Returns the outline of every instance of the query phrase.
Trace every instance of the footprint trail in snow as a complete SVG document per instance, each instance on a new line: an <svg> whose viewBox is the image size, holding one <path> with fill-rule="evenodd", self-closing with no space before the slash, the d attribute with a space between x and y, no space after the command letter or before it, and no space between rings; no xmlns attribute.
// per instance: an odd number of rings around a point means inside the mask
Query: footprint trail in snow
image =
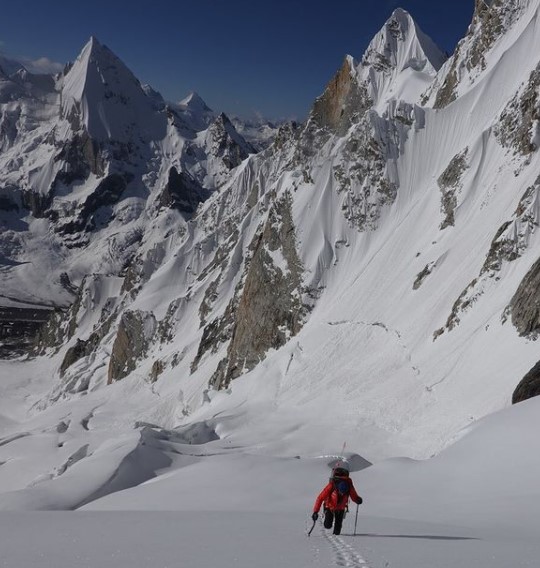
<svg viewBox="0 0 540 568"><path fill-rule="evenodd" d="M331 534L324 529L321 528L322 536L326 539L333 551L334 563L335 566L350 568L371 568L363 557L359 553L356 549L346 543L341 537Z"/></svg>

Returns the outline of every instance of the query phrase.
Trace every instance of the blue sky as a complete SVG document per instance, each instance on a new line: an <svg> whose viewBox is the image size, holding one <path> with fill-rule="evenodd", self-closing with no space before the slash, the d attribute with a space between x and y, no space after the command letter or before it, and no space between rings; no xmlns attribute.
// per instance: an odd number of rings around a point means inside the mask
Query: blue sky
<svg viewBox="0 0 540 568"><path fill-rule="evenodd" d="M92 34L117 54L142 82L149 83L168 100L179 100L195 89L213 109L246 116L259 113L271 118L304 118L312 103L341 64L346 53L359 58L372 38L398 5L409 11L423 30L444 50L452 52L457 42L465 33L473 12L474 0L454 0L448 3L429 0L150 0L94 0L90 2L27 0L6 0L0 10L0 53L38 62L42 67L74 60Z"/></svg>

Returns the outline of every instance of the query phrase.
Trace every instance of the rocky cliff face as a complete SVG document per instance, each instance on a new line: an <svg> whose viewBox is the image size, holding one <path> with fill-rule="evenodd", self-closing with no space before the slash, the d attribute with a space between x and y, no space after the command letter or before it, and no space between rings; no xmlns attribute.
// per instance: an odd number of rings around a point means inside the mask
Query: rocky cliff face
<svg viewBox="0 0 540 568"><path fill-rule="evenodd" d="M437 180L442 196L441 205L441 209L444 215L444 218L440 226L441 230L449 226L454 226L455 222L455 212L458 201L457 197L462 187L461 179L463 174L468 167L467 158L469 149L465 148L462 152L456 155L451 161L448 166Z"/></svg>
<svg viewBox="0 0 540 568"><path fill-rule="evenodd" d="M116 337L113 344L108 371L108 383L124 378L136 369L137 361L146 355L149 344L156 330L156 321L154 315L141 312L125 311L122 315Z"/></svg>
<svg viewBox="0 0 540 568"><path fill-rule="evenodd" d="M239 299L233 300L235 304L230 344L227 353L227 358L221 361L209 383L216 388L223 388L228 386L231 380L252 369L263 360L269 349L278 349L299 332L309 309L303 286L303 268L297 253L295 231L291 210L292 200L290 194L285 194L281 199L275 202L270 211L263 229L257 233L250 246L251 258L247 266L242 290Z"/></svg>
<svg viewBox="0 0 540 568"><path fill-rule="evenodd" d="M511 314L512 322L521 335L537 337L540 330L540 258L532 266L520 284L510 303Z"/></svg>
<svg viewBox="0 0 540 568"><path fill-rule="evenodd" d="M515 390L512 397L512 403L515 404L536 396L540 396L540 363L537 363L523 378L518 385Z"/></svg>
<svg viewBox="0 0 540 568"><path fill-rule="evenodd" d="M315 123L322 128L327 128L336 133L342 135L346 133L349 127L361 117L372 105L365 86L359 85L354 72L355 66L353 58L347 57L340 69L327 86L322 96L315 101L311 115Z"/></svg>

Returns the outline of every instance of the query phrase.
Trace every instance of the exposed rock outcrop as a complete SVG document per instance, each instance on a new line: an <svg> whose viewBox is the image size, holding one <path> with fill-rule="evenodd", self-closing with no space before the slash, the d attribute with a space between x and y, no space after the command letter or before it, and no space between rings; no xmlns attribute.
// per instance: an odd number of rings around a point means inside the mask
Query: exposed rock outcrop
<svg viewBox="0 0 540 568"><path fill-rule="evenodd" d="M135 370L137 361L146 354L151 339L155 332L157 325L155 317L149 313L138 311L125 311L122 315L116 337L113 346L110 359L108 373L108 382L109 384L116 380L122 379Z"/></svg>
<svg viewBox="0 0 540 568"><path fill-rule="evenodd" d="M520 335L537 337L540 330L540 258L532 266L520 284L510 303L511 317L511 321L518 331Z"/></svg>
<svg viewBox="0 0 540 568"><path fill-rule="evenodd" d="M320 128L326 128L340 135L344 134L352 124L358 120L372 105L365 86L359 85L354 73L354 61L351 57L347 57L339 71L328 84L323 94L315 101L311 114L313 120Z"/></svg>
<svg viewBox="0 0 540 568"><path fill-rule="evenodd" d="M169 171L168 182L160 196L159 200L159 204L164 207L173 208L188 215L192 215L195 211L198 205L208 197L209 193L203 189L197 181L193 179L190 175L183 171L179 173L175 167L171 167Z"/></svg>
<svg viewBox="0 0 540 568"><path fill-rule="evenodd" d="M67 185L71 185L74 181L86 179L91 173L101 178L105 173L106 162L102 154L101 146L95 141L91 139L87 132L83 131L82 133L74 135L67 143L63 144L61 149L55 158L55 162L63 162L63 169L57 174L56 183L61 182Z"/></svg>
<svg viewBox="0 0 540 568"><path fill-rule="evenodd" d="M461 178L468 166L467 161L468 147L462 152L456 155L451 161L445 170L440 176L437 181L442 194L441 209L445 216L439 228L442 230L449 226L454 226L455 220L455 210L457 206L457 195L461 187Z"/></svg>
<svg viewBox="0 0 540 568"><path fill-rule="evenodd" d="M441 87L438 91L433 105L435 109L441 109L447 106L457 98L456 89L459 83L459 81L456 69L457 65L457 59L454 59L450 69ZM423 102L425 102L424 98Z"/></svg>
<svg viewBox="0 0 540 568"><path fill-rule="evenodd" d="M113 173L102 179L92 194L84 202L78 214L74 219L63 224L58 224L57 231L62 234L72 234L84 231L92 230L109 221L112 213L98 219L95 215L100 208L114 205L119 201L128 184L132 177L130 174L123 174Z"/></svg>
<svg viewBox="0 0 540 568"><path fill-rule="evenodd" d="M540 396L540 362L538 362L524 377L518 385L515 390L512 397L512 405L536 396Z"/></svg>
<svg viewBox="0 0 540 568"><path fill-rule="evenodd" d="M469 56L467 63L469 69L479 66L485 69L485 54L490 48L503 31L503 19L501 13L501 8L506 2L502 0L475 0L475 10L471 27L471 31L475 31L474 38L470 47Z"/></svg>
<svg viewBox="0 0 540 568"><path fill-rule="evenodd" d="M401 141L406 139L408 131L415 122L415 109L405 102L392 109L392 113L381 117L373 113L365 113L351 133L342 153L343 158L334 167L333 173L338 193L343 194L342 212L351 225L360 231L370 231L375 230L384 207L392 204L397 196L399 180L390 164L399 157Z"/></svg>
<svg viewBox="0 0 540 568"><path fill-rule="evenodd" d="M256 236L251 246L253 253L245 278L245 282L235 315L235 320L226 360L222 362L210 382L213 387L224 388L234 379L257 365L271 348L277 349L282 346L301 329L309 308L303 301L302 277L303 269L296 250L294 225L292 219L290 194L286 194L270 211L263 231Z"/></svg>
<svg viewBox="0 0 540 568"><path fill-rule="evenodd" d="M156 382L165 369L165 365L164 362L158 359L159 360L155 360L152 366L150 377L151 382Z"/></svg>
<svg viewBox="0 0 540 568"><path fill-rule="evenodd" d="M252 153L256 153L254 149L244 140L240 136L227 116L223 113L221 113L209 130L209 134L213 137L214 143L216 145L217 155L222 158L225 164L231 169L237 166Z"/></svg>
<svg viewBox="0 0 540 568"><path fill-rule="evenodd" d="M420 288L424 281L431 273L436 266L437 262L429 262L424 268L421 272L417 274L416 278L413 284L413 289L416 290Z"/></svg>
<svg viewBox="0 0 540 568"><path fill-rule="evenodd" d="M60 368L60 375L63 376L68 368L73 364L82 358L89 355L94 350L96 346L95 338L98 336L94 335L86 341L77 338L75 345L69 348L65 355Z"/></svg>
<svg viewBox="0 0 540 568"><path fill-rule="evenodd" d="M538 122L540 118L540 64L531 74L524 90L516 95L505 108L500 117L499 123L495 129L495 134L502 145L513 150L517 154L527 156L536 150L540 136L540 127Z"/></svg>

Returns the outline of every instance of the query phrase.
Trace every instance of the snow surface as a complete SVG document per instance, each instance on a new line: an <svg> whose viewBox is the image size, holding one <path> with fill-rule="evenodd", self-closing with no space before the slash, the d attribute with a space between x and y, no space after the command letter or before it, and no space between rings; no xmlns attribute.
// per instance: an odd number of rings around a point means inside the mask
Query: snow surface
<svg viewBox="0 0 540 568"><path fill-rule="evenodd" d="M364 446L361 434L335 421L321 432L304 431L291 442L286 438L268 444L277 427L253 413L224 412L219 397L208 403L192 425L169 430L140 425L132 433L132 442L146 431L146 444L139 447L141 460L125 459L134 448L120 432L128 430L111 407L111 402L119 408L127 402L125 389L114 388L108 394L109 411L100 412L98 391L81 398L77 404L59 405L29 419L25 411L27 392L39 393L43 379L27 384L15 365L11 377L4 376L1 408L3 437L0 443L0 509L0 525L3 533L2 564L14 568L81 568L89 566L133 567L216 566L223 568L258 566L329 566L425 568L536 566L540 548L539 440L540 398L531 400L488 417L470 427L461 440L436 457L421 462L397 457L370 465L354 452ZM340 537L331 536L319 523L309 538L311 506L340 455L349 465L356 488L363 497L355 530L356 507L352 504ZM88 444L86 475L75 475L77 462L54 480L34 480L36 491L12 492L8 488L28 483L33 464L58 461L59 453ZM325 441L343 436L347 447L335 445L332 453L313 453L314 435L320 448L332 447ZM139 481L144 467L155 470L156 476L132 488L121 489ZM98 488L116 482L118 490L99 499ZM97 497L73 512L51 511L56 508L71 508L93 495ZM296 415L297 429L310 418L301 411ZM67 428L45 428L62 417ZM117 433L113 444L109 438L112 427ZM39 513L23 509L48 509ZM131 391L130 404L138 397Z"/></svg>

